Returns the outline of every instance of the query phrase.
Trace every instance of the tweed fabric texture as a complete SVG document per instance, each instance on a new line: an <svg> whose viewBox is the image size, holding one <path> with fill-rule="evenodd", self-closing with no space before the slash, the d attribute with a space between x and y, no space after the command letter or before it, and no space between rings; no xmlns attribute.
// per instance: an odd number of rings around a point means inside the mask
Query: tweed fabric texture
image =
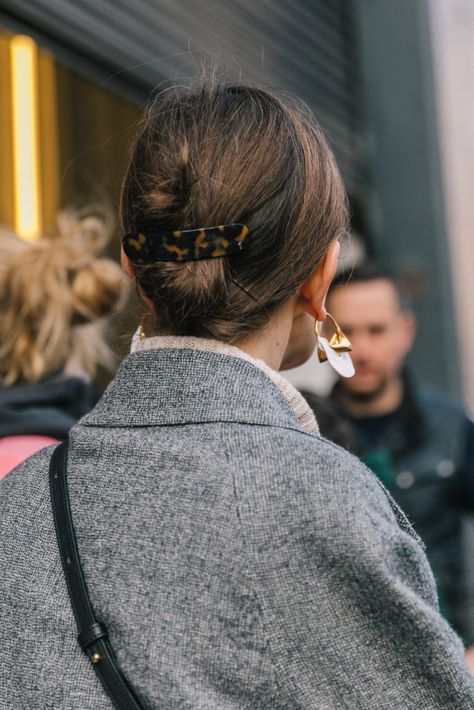
<svg viewBox="0 0 474 710"><path fill-rule="evenodd" d="M423 551L409 525L372 474L358 460L317 435L306 432L278 387L262 370L241 358L186 348L167 348L134 353L126 359L97 407L71 430L68 472L72 511L89 592L98 616L105 622L122 668L148 708L210 710L345 710L474 710L474 685L464 665L462 644L438 613L434 582ZM1 710L110 710L112 706L79 646L55 538L48 486L50 448L31 457L0 483L0 622Z"/></svg>
<svg viewBox="0 0 474 710"><path fill-rule="evenodd" d="M265 373L278 388L288 403L302 428L309 433L319 434L319 427L316 421L314 413L302 395L287 379L271 368L262 360L253 357L235 346L222 343L216 340L189 336L167 336L141 337L139 327L132 339L132 352L136 352L160 348L185 349L190 349L227 355L245 360L253 364Z"/></svg>

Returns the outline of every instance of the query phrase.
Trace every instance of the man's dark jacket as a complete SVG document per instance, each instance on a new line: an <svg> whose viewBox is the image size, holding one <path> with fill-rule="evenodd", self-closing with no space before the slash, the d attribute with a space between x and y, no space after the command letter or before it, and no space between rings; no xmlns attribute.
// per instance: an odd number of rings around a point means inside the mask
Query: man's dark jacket
<svg viewBox="0 0 474 710"><path fill-rule="evenodd" d="M415 385L412 378L404 374L404 396L400 408L387 416L352 419L344 411L340 396L340 384L334 388L331 399L338 411L352 423L354 438L353 449L378 476L404 511L427 546L427 554L437 581L440 607L453 626L468 644L474 642L474 615L473 592L467 579L462 530L462 513L474 511L474 425L461 408L440 394Z"/></svg>

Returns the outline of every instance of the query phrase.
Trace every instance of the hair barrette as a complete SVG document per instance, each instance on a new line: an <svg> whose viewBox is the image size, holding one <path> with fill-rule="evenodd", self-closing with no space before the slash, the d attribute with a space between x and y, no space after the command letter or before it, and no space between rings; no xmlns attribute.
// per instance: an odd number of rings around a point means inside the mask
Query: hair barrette
<svg viewBox="0 0 474 710"><path fill-rule="evenodd" d="M168 262L180 262L224 257L239 253L244 247L244 242L249 233L248 226L238 223L205 228L182 230L177 230L166 232L142 231L136 234L126 234L123 239L123 248L125 253L130 260L137 263Z"/></svg>

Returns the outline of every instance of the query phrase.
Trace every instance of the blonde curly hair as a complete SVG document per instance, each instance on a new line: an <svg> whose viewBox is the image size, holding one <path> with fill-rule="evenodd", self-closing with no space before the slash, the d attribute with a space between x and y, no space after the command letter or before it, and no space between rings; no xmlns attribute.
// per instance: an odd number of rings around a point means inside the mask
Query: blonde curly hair
<svg viewBox="0 0 474 710"><path fill-rule="evenodd" d="M50 238L43 238L33 243L27 243L5 229L0 232L0 386L7 386L18 382L27 383L37 382L56 372L80 370L89 376L93 376L99 364L109 367L113 365L113 356L104 336L105 325L109 316L124 302L127 286L120 267L111 259L97 257L111 237L111 226L106 211L90 210L62 212L58 217L56 233Z"/></svg>

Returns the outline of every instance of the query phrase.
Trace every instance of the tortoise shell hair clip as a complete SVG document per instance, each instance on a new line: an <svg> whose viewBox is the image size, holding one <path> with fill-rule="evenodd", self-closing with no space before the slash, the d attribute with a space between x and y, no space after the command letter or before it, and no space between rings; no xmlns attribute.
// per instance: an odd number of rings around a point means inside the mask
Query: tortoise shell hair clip
<svg viewBox="0 0 474 710"><path fill-rule="evenodd" d="M245 240L249 233L247 226L238 223L205 228L182 230L177 230L166 232L147 231L136 234L126 234L123 239L123 248L126 255L132 262L139 263L166 262L181 262L224 257L239 253L244 247Z"/></svg>

